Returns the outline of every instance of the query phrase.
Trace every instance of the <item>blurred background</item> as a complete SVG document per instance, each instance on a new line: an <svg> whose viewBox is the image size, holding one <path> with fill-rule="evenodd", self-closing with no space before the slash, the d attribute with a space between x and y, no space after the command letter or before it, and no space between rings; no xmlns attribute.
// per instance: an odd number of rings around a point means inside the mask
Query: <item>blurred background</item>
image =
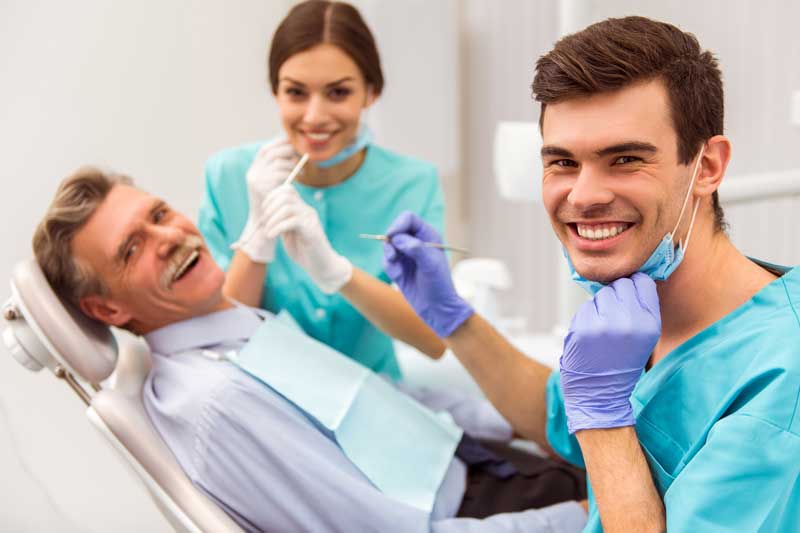
<svg viewBox="0 0 800 533"><path fill-rule="evenodd" d="M791 0L632 1L480 0L354 0L376 36L388 86L367 117L381 144L399 152L432 161L438 166L446 193L448 242L471 249L475 255L499 259L508 266L514 287L502 294L503 313L523 318L526 331L549 331L556 322L557 274L562 264L543 209L536 202L512 202L498 196L492 169L493 135L498 121L537 121L539 112L529 93L536 59L550 48L560 34L609 17L637 14L667 21L695 34L720 60L726 88L726 132L735 147L728 178L779 174L800 168L800 125L791 123L792 99L800 109L800 41L795 34L800 4ZM140 0L136 2L0 0L0 150L2 165L0 280L8 280L15 262L30 255L30 237L62 177L85 162L109 166L133 176L142 187L169 200L178 209L194 217L201 198L203 161L216 150L278 134L277 111L266 81L266 53L272 32L294 2L287 0ZM136 480L86 420L82 406L70 391L46 376L25 371L0 349L0 531L160 531L169 529ZM732 203L727 210L733 241L749 255L784 264L800 264L800 251L793 214L800 212L800 196L783 195L745 206Z"/></svg>

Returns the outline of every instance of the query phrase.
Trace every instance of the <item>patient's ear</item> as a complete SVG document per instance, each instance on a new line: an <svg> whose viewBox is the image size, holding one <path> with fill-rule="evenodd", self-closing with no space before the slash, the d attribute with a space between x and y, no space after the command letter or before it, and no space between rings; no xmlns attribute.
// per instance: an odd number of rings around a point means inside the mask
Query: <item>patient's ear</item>
<svg viewBox="0 0 800 533"><path fill-rule="evenodd" d="M112 302L98 295L89 295L81 298L79 305L82 312L94 319L109 325L120 327L127 323L131 320L131 314Z"/></svg>
<svg viewBox="0 0 800 533"><path fill-rule="evenodd" d="M694 194L701 196L711 196L720 186L725 174L731 155L731 144L727 137L721 135L717 135L708 139L706 148L704 152L702 164L695 181Z"/></svg>

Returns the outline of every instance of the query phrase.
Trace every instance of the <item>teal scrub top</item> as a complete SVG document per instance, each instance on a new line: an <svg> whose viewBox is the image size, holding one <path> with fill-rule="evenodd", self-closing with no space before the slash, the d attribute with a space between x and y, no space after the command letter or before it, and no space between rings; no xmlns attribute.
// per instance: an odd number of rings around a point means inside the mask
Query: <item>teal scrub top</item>
<svg viewBox="0 0 800 533"><path fill-rule="evenodd" d="M786 272L737 309L675 349L640 378L631 397L638 439L647 458L656 487L664 501L668 531L732 531L795 532L800 530L800 310L800 268L788 269L762 263L773 271ZM558 371L552 373L547 386L547 438L554 450L566 460L583 468L584 462L577 440L568 432ZM586 531L603 531L592 494Z"/></svg>
<svg viewBox="0 0 800 533"><path fill-rule="evenodd" d="M389 279L382 269L382 242L358 238L361 233L384 234L392 221L403 211L408 210L416 213L443 233L444 209L442 190L435 168L427 162L396 154L374 144L367 146L364 162L353 175L339 184L324 188L316 188L293 182L304 201L315 209L332 247L359 268L388 284ZM273 312L286 309L309 335L377 372L398 380L401 376L391 340L370 323L339 294L328 295L321 292L304 271L288 255L279 239L274 260L268 266L261 306ZM230 245L238 239L246 223L249 209L245 175L263 141L225 150L211 157L205 166L205 192L199 215L199 227L215 260L226 271L233 254Z"/></svg>

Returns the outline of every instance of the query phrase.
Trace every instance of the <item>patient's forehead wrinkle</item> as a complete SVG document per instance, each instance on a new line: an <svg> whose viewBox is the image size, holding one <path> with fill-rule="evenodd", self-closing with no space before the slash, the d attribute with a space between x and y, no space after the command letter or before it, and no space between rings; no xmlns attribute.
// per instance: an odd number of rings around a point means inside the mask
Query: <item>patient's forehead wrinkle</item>
<svg viewBox="0 0 800 533"><path fill-rule="evenodd" d="M123 230L113 236L110 245L114 248L106 252L106 259L110 261L114 270L119 271L123 269L124 265L124 256L128 246L132 240L136 238L137 234L141 232L145 222L151 218L153 214L165 205L164 201L159 198L153 198L149 196L141 202L141 205L135 207L129 217L128 221L122 222L127 225ZM108 231L113 231L110 227Z"/></svg>

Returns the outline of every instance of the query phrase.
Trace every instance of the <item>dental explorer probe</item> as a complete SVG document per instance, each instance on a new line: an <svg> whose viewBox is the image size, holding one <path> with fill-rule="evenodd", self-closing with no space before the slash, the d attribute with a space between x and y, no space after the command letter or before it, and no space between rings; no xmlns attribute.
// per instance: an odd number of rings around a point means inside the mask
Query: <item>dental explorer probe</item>
<svg viewBox="0 0 800 533"><path fill-rule="evenodd" d="M470 254L470 252L465 249L433 242L422 241L422 245L429 247L445 250L453 251L464 254ZM385 241L389 241L389 237L385 235L364 234L359 234L359 238Z"/></svg>
<svg viewBox="0 0 800 533"><path fill-rule="evenodd" d="M291 172L283 184L286 185L291 184L295 178L299 173L307 162L309 158L309 153L305 153Z"/></svg>

